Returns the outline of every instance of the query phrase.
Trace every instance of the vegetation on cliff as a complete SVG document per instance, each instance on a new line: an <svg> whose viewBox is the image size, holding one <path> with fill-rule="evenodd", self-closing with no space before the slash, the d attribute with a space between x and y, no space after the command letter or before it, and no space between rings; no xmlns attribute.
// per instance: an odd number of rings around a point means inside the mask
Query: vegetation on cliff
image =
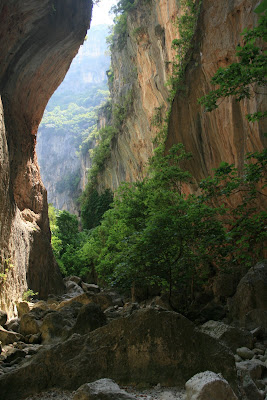
<svg viewBox="0 0 267 400"><path fill-rule="evenodd" d="M105 207L101 207L101 196L91 186L85 198L83 213L86 228L92 228L81 248L83 267L78 273L95 270L100 278L109 285L127 290L135 284L139 286L155 285L171 293L175 289L189 297L194 290L207 283L209 278L219 271L229 271L233 268L240 265L249 267L263 257L266 237L266 223L267 213L259 207L264 196L267 156L266 151L247 154L242 173L233 165L223 163L215 170L213 175L200 182L198 194L186 194L183 187L191 181L191 175L183 169L184 162L191 157L181 145L173 146L167 154L163 146L169 117L163 118L159 108L153 122L160 129L157 141L158 146L149 164L149 176L140 181L121 185L109 210L104 213L101 221L101 215ZM233 80L225 80L224 91L209 94L213 105L208 111L215 107L216 100L221 97L242 93L238 100L249 95L246 87L252 82L264 83L261 72L264 66L262 50L255 45L255 34L264 39L266 34L266 30L257 28L245 33L246 40L244 54L239 48L240 64L245 63L250 72L250 81L246 72L242 79L233 75ZM110 142L103 140L102 149L105 157L110 148ZM250 117L251 121L264 117L264 112ZM225 71L221 70L215 75L218 77L232 70L231 66ZM93 211L94 207L101 209L94 222ZM266 26L266 16L261 18L259 26ZM107 127L105 133L111 132L111 141L114 127ZM104 205L108 207L111 196ZM202 102L210 101L207 96ZM177 49L182 44L176 43ZM243 61L243 56L250 58Z"/></svg>

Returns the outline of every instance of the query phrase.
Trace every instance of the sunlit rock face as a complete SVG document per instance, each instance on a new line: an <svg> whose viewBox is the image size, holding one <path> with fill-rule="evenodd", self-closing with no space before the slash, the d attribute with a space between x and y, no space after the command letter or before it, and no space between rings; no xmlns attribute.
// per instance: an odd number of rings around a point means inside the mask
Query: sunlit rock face
<svg viewBox="0 0 267 400"><path fill-rule="evenodd" d="M1 43L0 62L0 91L1 95L0 112L0 182L0 272L6 276L0 276L0 308L5 309L11 318L15 311L15 303L27 288L39 293L40 297L46 297L49 292L63 292L63 285L61 275L54 260L50 244L50 233L48 220L46 191L41 180L35 152L36 134L44 109L51 95L64 78L71 62L84 38L91 16L91 2L87 0L31 0L24 1L10 0L0 0L0 39Z"/></svg>
<svg viewBox="0 0 267 400"><path fill-rule="evenodd" d="M264 100L263 96L258 95L250 100L237 103L232 99L224 100L219 109L211 113L205 113L204 109L198 105L197 99L211 91L210 79L220 66L227 66L236 60L236 47L241 41L241 33L246 28L251 28L256 25L258 16L252 11L257 6L258 0L229 0L222 2L215 2L211 0L203 0L196 34L194 38L194 50L192 60L188 66L185 79L185 90L177 94L174 100L168 131L167 148L176 143L183 142L187 151L193 152L193 159L187 166L196 180L205 177L223 160L236 163L241 168L244 161L244 153L263 149L263 124L249 123L244 116L248 113L260 109ZM110 186L114 191L122 181L134 181L146 175L146 164L153 151L152 140L156 132L152 123L153 117L159 109L164 110L167 106L168 91L165 85L171 72L170 61L174 60L174 51L171 47L173 39L179 36L174 23L179 13L178 1L173 0L157 0L152 2L140 1L136 10L130 12L128 18L128 33L126 46L121 50L117 48L112 52L112 64L114 72L114 80L112 86L112 101L116 103L132 91L132 104L118 137L113 140L111 157L106 163L105 170L99 174L99 190Z"/></svg>
<svg viewBox="0 0 267 400"><path fill-rule="evenodd" d="M210 80L219 67L225 67L232 63L237 61L236 55L236 45L243 43L241 34L245 28L251 29L257 24L258 16L253 11L258 2L249 0L240 0L217 2L210 0L204 0L199 23L199 28L195 35L196 47L192 59L186 74L186 90L183 97L180 93L175 97L170 122L167 147L170 147L173 143L182 142L188 151L192 152L193 160L187 165L194 177L198 180L212 173L212 169L218 167L221 161L235 163L240 170L242 170L246 153L261 150L264 145L264 134L267 126L262 123L249 123L247 119L246 114L266 109L266 100L262 89L255 91L263 94L254 94L249 101L236 102L234 98L230 98L222 100L218 109L210 113L206 113L203 108L197 103L198 99L214 88L210 84Z"/></svg>

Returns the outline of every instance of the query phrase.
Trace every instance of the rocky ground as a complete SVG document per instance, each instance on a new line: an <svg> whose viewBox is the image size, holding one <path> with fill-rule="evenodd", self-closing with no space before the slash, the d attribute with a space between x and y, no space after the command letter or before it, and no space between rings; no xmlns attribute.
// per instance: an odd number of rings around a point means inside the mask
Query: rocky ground
<svg viewBox="0 0 267 400"><path fill-rule="evenodd" d="M234 296L228 299L229 315L228 320L219 321L209 320L197 326L182 315L172 311L162 298L157 297L143 303L127 302L114 291L102 290L96 285L88 284L76 276L65 279L67 293L62 296L52 296L46 301L22 302L18 304L18 318L7 322L7 314L0 311L0 338L1 344L0 367L0 391L5 399L50 400L130 399L163 400L210 400L210 392L219 400L267 400L267 303L266 299L267 277L267 263L261 263L249 271L239 284Z"/></svg>

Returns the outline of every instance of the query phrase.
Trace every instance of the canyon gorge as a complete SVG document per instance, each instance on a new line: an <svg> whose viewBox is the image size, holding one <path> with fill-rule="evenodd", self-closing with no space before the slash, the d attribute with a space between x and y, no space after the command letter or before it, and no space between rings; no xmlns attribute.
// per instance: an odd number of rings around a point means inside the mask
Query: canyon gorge
<svg viewBox="0 0 267 400"><path fill-rule="evenodd" d="M140 225L132 236L116 214L109 213L99 237L100 248L82 241L87 236L97 243L96 225L82 225L81 221L88 210L85 199L112 196L123 182L144 185L151 179L151 188L158 183L148 166L157 144L164 145L163 158L174 145L181 143L192 155L181 162L191 176L182 186L181 200L191 193L198 194L201 180L212 175L222 162L235 165L239 179L247 174L247 153L262 152L266 146L266 119L250 122L246 115L266 111L266 95L263 86L251 85L253 94L238 101L231 95L220 100L217 108L210 113L198 100L214 89L211 80L217 70L238 62L237 47L244 45L243 31L255 28L259 22L259 13L254 12L261 2L257 0L231 0L215 2L211 0L119 0L115 25L108 38L110 57L105 54L107 48L104 38L109 34L107 25L90 26L94 2L90 0L0 0L0 286L0 340L3 350L0 342L0 400L39 399L31 396L57 387L56 400L125 399L166 399L208 400L209 390L196 398L193 375L203 373L200 379L218 386L216 400L264 400L267 395L267 332L267 261L241 258L237 269L229 274L221 274L218 258L213 263L206 256L207 274L200 283L189 274L185 279L191 303L184 306L182 292L171 298L174 282L172 266L177 260L176 254L171 260L164 292L159 290L157 278L140 288L135 283L142 280L142 268L128 281L123 265L136 256L138 247L125 252L127 258L114 258L123 277L101 275L92 261L99 254L88 255L91 249L100 254L105 247L105 227L124 229L126 233L122 240L111 236L109 246L116 251L127 242L142 243L140 261L148 242L138 236L145 229L138 212L130 214L129 221ZM75 240L66 244L67 250L81 244L71 261L81 256L80 270L63 268L51 243L51 219L49 226L48 203L52 203L57 209L70 211L75 217L55 210L55 221L61 214L73 220ZM177 54L177 41L181 40L179 25L187 8L195 12L183 61ZM94 381L116 394L88 394L92 387L81 386ZM154 392L163 385L177 387L177 394ZM133 198L139 208L147 205L153 196L140 200L144 192ZM212 251L220 246L220 239L214 240L211 228L211 245L202 244ZM263 233L254 240L259 249L264 255ZM108 253L102 264L103 272L112 270ZM183 67L183 74L174 91L175 72ZM260 211L266 208L265 191L256 206ZM102 215L110 206L110 201L101 208L95 199L98 209L93 211ZM111 382L99 382L109 377L125 388L125 392ZM128 194L126 188L115 199L115 203ZM153 263L148 260L142 267L149 272ZM166 194L162 191L154 203L160 203ZM153 224L147 223L149 236L153 235ZM126 286L116 291L120 278ZM159 241L156 252L168 244ZM157 215L153 205L146 214ZM154 388L152 393L141 391L148 386ZM193 266L196 260L194 249L191 253ZM65 246L61 237L58 252ZM130 210L129 201L124 208L125 214ZM197 217L192 223L197 232ZM192 211L197 216L201 206Z"/></svg>

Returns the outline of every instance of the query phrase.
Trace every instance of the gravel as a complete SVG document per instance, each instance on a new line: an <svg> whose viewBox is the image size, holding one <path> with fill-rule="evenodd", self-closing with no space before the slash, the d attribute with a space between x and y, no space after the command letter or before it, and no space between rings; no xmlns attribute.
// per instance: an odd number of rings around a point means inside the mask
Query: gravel
<svg viewBox="0 0 267 400"><path fill-rule="evenodd" d="M120 387L136 397L136 400L185 400L185 391L175 387L169 388L165 388L167 387L161 388L158 384L155 388L147 389L140 390L133 387ZM51 390L34 395L28 397L24 400L72 400L74 396L74 392L64 391L57 389L51 389Z"/></svg>

